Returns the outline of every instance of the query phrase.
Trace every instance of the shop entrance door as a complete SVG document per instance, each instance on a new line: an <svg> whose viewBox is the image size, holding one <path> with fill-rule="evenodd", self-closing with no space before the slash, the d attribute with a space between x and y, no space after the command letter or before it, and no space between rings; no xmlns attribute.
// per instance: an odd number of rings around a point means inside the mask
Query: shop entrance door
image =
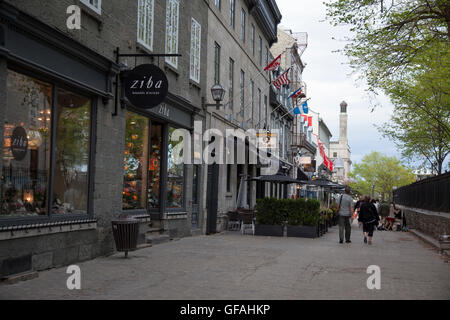
<svg viewBox="0 0 450 320"><path fill-rule="evenodd" d="M207 204L206 202L207 210L207 217L206 234L213 234L217 232L217 221L218 199L218 188L219 164L213 164L208 166L207 187Z"/></svg>

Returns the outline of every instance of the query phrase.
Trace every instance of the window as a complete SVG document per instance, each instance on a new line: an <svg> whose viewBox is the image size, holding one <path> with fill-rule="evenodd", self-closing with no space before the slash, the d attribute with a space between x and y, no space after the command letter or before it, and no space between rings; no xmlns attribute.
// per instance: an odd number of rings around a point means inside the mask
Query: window
<svg viewBox="0 0 450 320"><path fill-rule="evenodd" d="M176 164L175 159L174 148L180 143L184 142L179 140L175 141L171 140L172 134L177 128L169 127L169 134L168 157L168 166L167 189L166 208L170 209L181 208L184 206L183 200L184 186L184 163Z"/></svg>
<svg viewBox="0 0 450 320"><path fill-rule="evenodd" d="M229 60L229 106L230 110L234 110L234 67L234 61L231 57Z"/></svg>
<svg viewBox="0 0 450 320"><path fill-rule="evenodd" d="M215 5L220 11L221 7L221 0L214 0Z"/></svg>
<svg viewBox="0 0 450 320"><path fill-rule="evenodd" d="M250 79L250 89L251 105L251 119L254 119L255 114L254 113L254 83L252 79Z"/></svg>
<svg viewBox="0 0 450 320"><path fill-rule="evenodd" d="M163 125L155 123L152 123L150 133L150 156L148 170L148 194L147 199L148 203L148 207L151 211L151 209L160 208L160 203L161 165L161 161L163 161L162 154L162 149Z"/></svg>
<svg viewBox="0 0 450 320"><path fill-rule="evenodd" d="M230 0L230 25L234 30L235 26L235 0Z"/></svg>
<svg viewBox="0 0 450 320"><path fill-rule="evenodd" d="M244 43L245 41L245 36L246 20L246 13L243 8L241 12L241 39Z"/></svg>
<svg viewBox="0 0 450 320"><path fill-rule="evenodd" d="M242 117L243 118L244 118L244 114L245 98L244 92L245 88L245 72L242 70L241 69L240 76L240 113Z"/></svg>
<svg viewBox="0 0 450 320"><path fill-rule="evenodd" d="M264 106L263 115L266 120L268 116L267 111L267 109L268 105L267 107L268 100L267 102L267 97L265 94L264 99Z"/></svg>
<svg viewBox="0 0 450 320"><path fill-rule="evenodd" d="M81 2L91 9L97 13L101 15L101 0L80 0Z"/></svg>
<svg viewBox="0 0 450 320"><path fill-rule="evenodd" d="M265 65L267 66L269 63L269 50L267 46L265 48Z"/></svg>
<svg viewBox="0 0 450 320"><path fill-rule="evenodd" d="M260 35L259 37L259 46L258 50L259 56L259 63L262 67L262 39Z"/></svg>
<svg viewBox="0 0 450 320"><path fill-rule="evenodd" d="M30 218L55 214L84 214L88 213L91 125L91 99L59 88L56 93L58 104L52 98L55 89L53 85L10 70L7 71L7 93L8 97L5 115L0 191L1 195L0 218ZM51 137L53 133L55 137L55 147L51 149ZM54 155L54 165L49 161Z"/></svg>
<svg viewBox="0 0 450 320"><path fill-rule="evenodd" d="M52 213L56 214L73 213L86 213L88 209L88 198L89 166L91 101L87 98L59 88L57 97L56 120L55 130L56 134L55 163L53 183L53 194Z"/></svg>
<svg viewBox="0 0 450 320"><path fill-rule="evenodd" d="M334 158L337 158L337 152L334 152L333 155Z"/></svg>
<svg viewBox="0 0 450 320"><path fill-rule="evenodd" d="M146 48L152 51L153 41L153 32L154 10L154 0L139 0L138 5L138 42Z"/></svg>
<svg viewBox="0 0 450 320"><path fill-rule="evenodd" d="M190 62L190 78L200 84L200 66L201 44L201 26L196 20L192 18L191 25L191 39Z"/></svg>
<svg viewBox="0 0 450 320"><path fill-rule="evenodd" d="M253 56L255 53L255 27L252 23L251 28L251 52Z"/></svg>
<svg viewBox="0 0 450 320"><path fill-rule="evenodd" d="M261 89L258 88L258 108L259 112L258 115L258 119L259 127L262 127L262 121L260 120L264 119L264 116L262 112L262 104Z"/></svg>
<svg viewBox="0 0 450 320"><path fill-rule="evenodd" d="M179 0L167 0L166 13L166 54L178 54L178 32L179 4ZM166 57L166 62L173 67L177 68L177 64L178 60L177 57Z"/></svg>
<svg viewBox="0 0 450 320"><path fill-rule="evenodd" d="M220 45L215 42L215 58L214 63L215 67L214 82L215 84L219 84L220 82L220 49L221 49Z"/></svg>
<svg viewBox="0 0 450 320"><path fill-rule="evenodd" d="M231 178L232 170L232 166L231 164L227 164L227 173L226 188L227 192L231 192Z"/></svg>
<svg viewBox="0 0 450 320"><path fill-rule="evenodd" d="M149 122L147 118L131 112L127 111L126 116L125 146L124 157L124 176L123 203L123 210L140 209L146 209L147 170L146 166L148 162L148 134Z"/></svg>

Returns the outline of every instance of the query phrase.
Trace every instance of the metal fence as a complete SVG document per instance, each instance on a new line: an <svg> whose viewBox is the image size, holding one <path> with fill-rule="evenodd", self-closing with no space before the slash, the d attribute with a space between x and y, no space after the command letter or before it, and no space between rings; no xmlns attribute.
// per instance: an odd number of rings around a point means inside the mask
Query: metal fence
<svg viewBox="0 0 450 320"><path fill-rule="evenodd" d="M438 176L422 180L406 186L399 188L394 191L394 200L396 204L422 209L439 212L450 212L450 172Z"/></svg>

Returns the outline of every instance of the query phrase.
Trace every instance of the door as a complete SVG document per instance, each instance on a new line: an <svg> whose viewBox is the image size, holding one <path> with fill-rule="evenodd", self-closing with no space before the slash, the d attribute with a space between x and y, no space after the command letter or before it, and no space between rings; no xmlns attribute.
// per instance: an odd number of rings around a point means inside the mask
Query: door
<svg viewBox="0 0 450 320"><path fill-rule="evenodd" d="M219 180L218 182L219 170L219 164L213 164L208 166L207 195L206 203L207 207L207 219L206 234L213 234L217 232L217 221L218 199L218 188Z"/></svg>

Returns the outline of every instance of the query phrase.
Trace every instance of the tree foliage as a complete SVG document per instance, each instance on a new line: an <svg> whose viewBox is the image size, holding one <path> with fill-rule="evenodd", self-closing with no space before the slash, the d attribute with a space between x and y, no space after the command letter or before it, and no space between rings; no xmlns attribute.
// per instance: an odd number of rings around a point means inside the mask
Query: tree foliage
<svg viewBox="0 0 450 320"><path fill-rule="evenodd" d="M370 90L375 91L380 88L393 102L395 109L390 122L378 128L386 137L391 138L397 145L405 158L410 160L418 158L427 161L436 172L441 173L446 157L449 153L450 137L450 101L449 97L450 87L450 35L449 31L450 21L450 1L446 0L332 0L328 5L328 18L334 25L349 24L354 35L342 51L350 58L350 65L366 79Z"/></svg>
<svg viewBox="0 0 450 320"><path fill-rule="evenodd" d="M393 189L415 182L414 175L411 170L402 165L400 161L395 157L390 157L378 152L372 152L364 157L360 163L355 163L351 172L350 173L351 180L350 184L351 188L355 190L361 195L372 194L372 187L374 187L374 193L381 196L383 200L387 197L390 201Z"/></svg>
<svg viewBox="0 0 450 320"><path fill-rule="evenodd" d="M379 88L384 89L385 81L401 80L405 76L414 72L422 67L421 63L431 49L443 44L448 46L450 36L449 32L450 20L450 2L446 0L332 0L327 4L327 16L330 22L335 26L343 24L349 25L354 35L342 51L350 58L350 63L353 68L359 71L369 84L369 88L373 90Z"/></svg>

